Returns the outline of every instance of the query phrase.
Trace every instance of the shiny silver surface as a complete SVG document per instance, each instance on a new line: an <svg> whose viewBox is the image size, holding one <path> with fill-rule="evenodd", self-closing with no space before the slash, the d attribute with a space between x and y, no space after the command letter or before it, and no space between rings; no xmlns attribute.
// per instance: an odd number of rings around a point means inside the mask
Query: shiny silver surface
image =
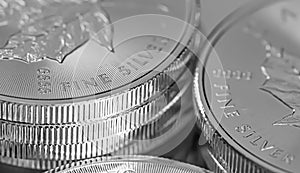
<svg viewBox="0 0 300 173"><path fill-rule="evenodd" d="M299 147L298 132L299 128L298 107L299 103L298 96L299 82L298 63L299 59L297 45L297 38L299 26L299 13L300 5L298 1L266 1L253 2L236 11L219 24L209 36L211 45L207 44L202 55L204 59L203 64L199 66L195 78L195 103L200 126L209 142L212 155L226 172L299 172Z"/></svg>
<svg viewBox="0 0 300 173"><path fill-rule="evenodd" d="M189 61L189 56L182 55L184 49L183 45L194 42L190 39L194 36L194 26L198 26L199 5L197 1L176 2L168 0L164 2L154 1L125 1L76 1L55 1L49 6L42 1L37 4L31 1L21 3L12 1L3 5L2 9L3 13L2 17L3 23L0 34L5 37L10 35L7 28L15 26L7 21L12 20L7 13L21 5L26 9L12 13L31 15L31 11L35 12L35 8L43 6L42 11L37 11L46 16L28 21L28 27L36 27L40 29L46 25L66 27L61 23L56 23L52 20L45 20L51 18L66 19L77 22L76 26L86 25L101 28L98 24L109 19L109 23L103 24L104 28L109 27L113 32L108 36L100 30L98 36L104 36L111 39L110 43L114 43L114 51L110 51L94 40L91 33L86 42L66 56L66 61L59 63L48 58L28 63L21 62L14 58L0 60L2 85L2 97L0 104L0 118L4 121L18 123L50 125L82 123L92 121L99 121L133 109L141 104L145 104L151 97L155 97L168 88L172 82L165 79L170 75L175 79L185 71L185 63ZM50 15L60 9L59 2L69 7L58 17ZM82 13L90 10L93 3L97 5L95 13L91 14ZM89 23L77 21L85 14ZM89 19L97 16L104 17L100 21ZM48 41L56 41L51 36ZM85 33L74 30L79 32L78 35ZM74 13L77 17L73 18Z"/></svg>
<svg viewBox="0 0 300 173"><path fill-rule="evenodd" d="M22 167L37 169L48 169L73 160L78 160L110 154L126 148L137 141L151 140L180 124L180 130L185 125L177 122L181 117L181 98L189 86L191 78L186 78L194 69L196 60L192 52L198 48L199 37L196 33L196 28L199 24L199 0L176 1L172 0L154 1L121 0L111 1L82 0L28 1L0 1L0 35L2 39L0 43L0 146L1 162ZM156 140L148 149L152 149L163 144ZM182 123L192 123L191 113ZM131 153L138 154L146 149L142 148ZM179 143L183 137L173 143ZM185 134L190 131L188 127Z"/></svg>
<svg viewBox="0 0 300 173"><path fill-rule="evenodd" d="M122 156L120 157L110 158L106 160L105 158L97 160L92 160L80 163L76 163L52 170L49 171L49 173L55 172L62 173L69 173L76 172L87 173L92 171L96 171L100 173L108 172L127 173L169 173L173 172L184 173L209 173L209 171L203 169L198 167L176 161L160 158L145 156Z"/></svg>
<svg viewBox="0 0 300 173"><path fill-rule="evenodd" d="M26 63L18 61L14 59L5 60L1 60L0 66L1 82L1 99L7 101L14 103L33 104L69 104L101 98L119 93L140 85L164 70L171 64L183 49L176 44L179 42L186 45L190 39L193 31L187 25L196 26L194 15L196 12L195 7L195 1L188 0L182 1L178 1L164 0L164 2L158 1L144 1L127 0L125 1L98 2L95 6L91 1L78 1L79 5L77 3L63 4L67 1L55 1L49 5L45 4L45 9L42 8L41 19L42 24L36 24L36 19L29 20L29 28L33 27L31 32L37 31L37 35L41 29L49 24L55 28L60 26L67 27L63 22L72 21L73 17L77 16L76 21L80 19L83 11L89 11L90 8L102 8L95 11L100 13L87 16L93 18L89 22L80 22L91 32L88 25L101 25L102 23L94 19L95 16L104 16L104 8L111 21L108 26L112 25L114 29L113 40L115 52L110 52L90 36L86 38L82 46L74 46L73 50L68 53L60 53L69 55L60 63L47 59L33 63ZM5 14L3 23L7 20L7 25L1 24L1 37L5 37L10 36L8 28L16 28L10 21L9 17ZM56 46L65 41L55 40L60 38L59 35L56 37L52 37L45 41L40 41L46 44L49 40ZM56 14L64 17L58 17L57 21L62 21L57 23L53 21L57 16L52 14L64 7L64 5L69 7L61 14ZM18 13L35 12L33 7L37 4L31 4L30 1L24 1L26 7L31 7L29 12L22 8L25 12L21 11ZM64 33L62 37L66 35L80 35L84 36L85 34L78 30L74 30L74 34L68 32ZM21 35L28 35L26 28L17 29ZM163 3L169 10L164 11L158 7ZM57 55L45 55L54 59L58 59ZM23 54L30 53L25 50L20 51L14 50ZM51 21L44 20L43 15L52 17L45 17ZM7 9L3 7L1 11L9 10L8 5ZM98 26L92 30L102 28ZM101 31L99 34L106 37ZM65 44L76 45L78 44L65 43ZM45 46L50 49L53 46ZM98 19L104 21L109 19ZM169 57L172 51L173 56ZM49 50L52 53L57 52Z"/></svg>

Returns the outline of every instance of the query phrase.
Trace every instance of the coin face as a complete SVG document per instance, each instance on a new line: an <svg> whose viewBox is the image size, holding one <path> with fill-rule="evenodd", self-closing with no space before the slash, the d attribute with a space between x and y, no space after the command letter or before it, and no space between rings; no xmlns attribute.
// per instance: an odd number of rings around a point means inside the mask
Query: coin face
<svg viewBox="0 0 300 173"><path fill-rule="evenodd" d="M183 173L209 173L209 171L187 164L179 162L161 158L145 156L122 156L120 157L115 157L107 159L106 161L104 157L101 162L101 158L89 161L90 163L87 162L77 163L76 166L67 165L53 170L50 170L49 173L51 172L67 173L80 172L87 173L96 171L100 173L105 173L109 172L114 173L161 173L159 172L168 173L174 172Z"/></svg>
<svg viewBox="0 0 300 173"><path fill-rule="evenodd" d="M298 40L300 21L300 5L298 1L279 2L264 1L264 5L257 3L252 10L242 9L235 14L241 17L231 16L214 30L215 35L210 35L213 49L208 46L204 54L205 58L204 65L198 68L195 81L196 104L202 114L201 118L207 128L206 133L217 156L221 158L223 167L234 172L244 172L249 169L277 172L299 172L300 147L299 140L300 121L299 110L299 77L300 61L295 44ZM220 141L224 139L226 144L218 146L214 141ZM271 2L273 5L264 6Z"/></svg>
<svg viewBox="0 0 300 173"><path fill-rule="evenodd" d="M1 100L26 103L57 103L81 100L88 100L92 97L102 97L113 94L120 90L139 85L148 80L163 70L173 61L175 56L169 57L170 52L178 55L183 48L178 48L178 41L186 46L191 36L191 30L187 26L195 23L195 1L189 0L138 1L134 0L97 1L79 0L33 1L3 1L0 5L0 35L1 39L0 44L0 76Z"/></svg>

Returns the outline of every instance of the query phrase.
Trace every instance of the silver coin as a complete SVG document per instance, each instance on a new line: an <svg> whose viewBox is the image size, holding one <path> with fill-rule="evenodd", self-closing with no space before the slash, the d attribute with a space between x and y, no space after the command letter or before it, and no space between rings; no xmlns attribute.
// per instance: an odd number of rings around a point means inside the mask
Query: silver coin
<svg viewBox="0 0 300 173"><path fill-rule="evenodd" d="M175 61L185 47L176 44L187 45L190 41L198 22L196 14L199 12L197 0L186 0L142 1L132 0L98 1L78 0L68 1L4 1L0 7L0 30L1 38L5 38L0 45L0 80L1 86L0 101L0 117L4 120L35 124L60 124L77 122L71 118L77 113L72 110L77 108L79 117L99 117L108 115L112 116L132 108L142 103L168 86L163 79L165 74L176 67L171 63L179 64ZM103 105L103 109L93 109Z"/></svg>
<svg viewBox="0 0 300 173"><path fill-rule="evenodd" d="M107 159L107 160L99 158L99 161L95 160L92 160L84 162L72 164L55 169L48 172L50 173L54 172L65 173L80 172L84 173L88 173L96 171L100 173L108 172L125 173L157 173L161 172L166 173L176 172L181 173L208 173L210 172L199 167L194 166L176 161L161 158L145 156L122 156L118 158L118 157Z"/></svg>
<svg viewBox="0 0 300 173"><path fill-rule="evenodd" d="M217 26L209 37L212 45L207 45L203 53L204 65L198 68L195 79L195 103L200 126L209 142L212 155L222 168L228 172L299 172L299 142L297 137L299 129L298 101L299 83L299 55L296 46L298 41L297 37L299 26L299 12L300 6L299 1L255 1L233 13Z"/></svg>

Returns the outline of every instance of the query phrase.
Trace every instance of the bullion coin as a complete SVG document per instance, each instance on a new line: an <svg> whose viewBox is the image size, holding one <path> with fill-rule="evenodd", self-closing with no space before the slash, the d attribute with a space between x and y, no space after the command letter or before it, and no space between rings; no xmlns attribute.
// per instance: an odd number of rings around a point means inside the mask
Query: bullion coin
<svg viewBox="0 0 300 173"><path fill-rule="evenodd" d="M170 160L162 158L146 156L121 156L123 157L118 157L106 159L101 159L101 158L84 162L71 164L58 168L48 171L48 173L52 173L56 172L61 173L71 173L76 172L89 173L97 171L97 172L102 173L112 172L117 173L161 173L159 172L166 173L171 173L175 172L182 173L210 173L207 170L181 162Z"/></svg>
<svg viewBox="0 0 300 173"><path fill-rule="evenodd" d="M132 109L166 88L170 84L163 79L167 73L181 66L177 59L191 40L199 21L199 2L195 0L184 0L144 1L128 0L124 1L76 0L68 1L64 0L48 1L1 1L0 8L0 33L1 37L0 48L1 113L0 118L4 120L24 123L39 124L64 124L97 119L114 115Z"/></svg>
<svg viewBox="0 0 300 173"><path fill-rule="evenodd" d="M195 121L194 117L191 114L185 115L186 111L191 110L190 104L181 104L187 100L186 98L189 92L192 77L190 74L181 77L185 80L179 81L155 100L157 105L150 102L139 109L134 110L124 117L116 120L109 120L99 123L91 123L84 126L74 127L74 131L70 131L64 127L53 129L56 126L50 127L46 130L34 129L32 134L22 135L23 130L18 131L19 127L11 128L9 127L12 132L11 138L2 140L0 152L2 157L0 159L1 162L18 166L27 167L37 169L46 169L53 168L53 165L61 165L61 163L68 162L72 160L80 160L105 155L111 154L115 155L119 153L126 154L126 153L135 154L143 153L158 146L163 145L167 134L171 134L191 124L191 128L186 128L181 136L176 140L180 140L187 136ZM176 143L169 146L175 148ZM14 140L18 138L27 140ZM148 144L147 148L143 147ZM39 130L39 134L35 133ZM160 137L164 134L165 137Z"/></svg>
<svg viewBox="0 0 300 173"><path fill-rule="evenodd" d="M300 172L299 159L300 155L299 142L299 125L300 119L298 114L299 100L299 55L297 45L299 45L299 29L300 24L299 13L300 5L298 1L270 1L254 1L230 15L213 30L208 39L202 55L203 61L199 66L196 73L194 82L195 104L200 125L210 145L210 150L214 160L219 164L218 172Z"/></svg>
<svg viewBox="0 0 300 173"><path fill-rule="evenodd" d="M153 1L121 0L111 1L89 0L21 1L14 0L0 2L0 33L1 37L0 46L0 130L1 162L13 165L37 169L48 169L73 160L78 160L110 154L125 146L133 140L143 140L159 133L175 120L179 114L165 113L169 109L180 110L177 106L182 94L190 83L190 79L184 79L184 76L194 70L196 59L192 54L199 46L199 36L197 32L200 15L199 0L175 0ZM185 85L178 87L179 80Z"/></svg>
<svg viewBox="0 0 300 173"><path fill-rule="evenodd" d="M24 130L20 130L17 126L9 130L11 135L4 137L5 139L0 143L2 147L0 151L1 155L0 161L7 164L34 169L49 169L76 160L91 158L98 156L109 155L139 154L148 153L152 155L162 155L168 152L174 148L188 136L195 123L195 118L191 112L191 82L192 76L190 72L185 74L176 83L154 101L142 106L142 108L138 108L129 112L125 116L117 115L123 118L112 120L109 119L104 122L89 123L85 126L81 125L75 127L73 132L68 130L63 126L57 129L55 126L47 127L47 131L36 128L26 135L22 135ZM15 139L29 139L22 141ZM3 134L8 134L6 130Z"/></svg>

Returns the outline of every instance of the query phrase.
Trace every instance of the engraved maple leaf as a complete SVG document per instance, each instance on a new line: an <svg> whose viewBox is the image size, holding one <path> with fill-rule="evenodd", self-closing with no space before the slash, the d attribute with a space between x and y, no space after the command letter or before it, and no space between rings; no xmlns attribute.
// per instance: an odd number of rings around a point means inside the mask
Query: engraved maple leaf
<svg viewBox="0 0 300 173"><path fill-rule="evenodd" d="M27 63L36 62L40 61L46 58L62 63L67 56L91 39L95 40L99 44L113 51L112 41L113 31L113 27L110 21L109 16L101 6L101 1L97 0L0 0L0 35L2 30L4 37L8 37L0 41L0 59L9 59L20 60Z"/></svg>
<svg viewBox="0 0 300 173"><path fill-rule="evenodd" d="M300 62L299 58L295 57L284 52L284 50L278 51L272 47L267 54L267 57L262 65L262 73L266 76L266 80L263 84L262 89L267 92L287 106L292 110L291 113L285 116L281 119L273 123L273 125L280 126L290 126L300 128Z"/></svg>

